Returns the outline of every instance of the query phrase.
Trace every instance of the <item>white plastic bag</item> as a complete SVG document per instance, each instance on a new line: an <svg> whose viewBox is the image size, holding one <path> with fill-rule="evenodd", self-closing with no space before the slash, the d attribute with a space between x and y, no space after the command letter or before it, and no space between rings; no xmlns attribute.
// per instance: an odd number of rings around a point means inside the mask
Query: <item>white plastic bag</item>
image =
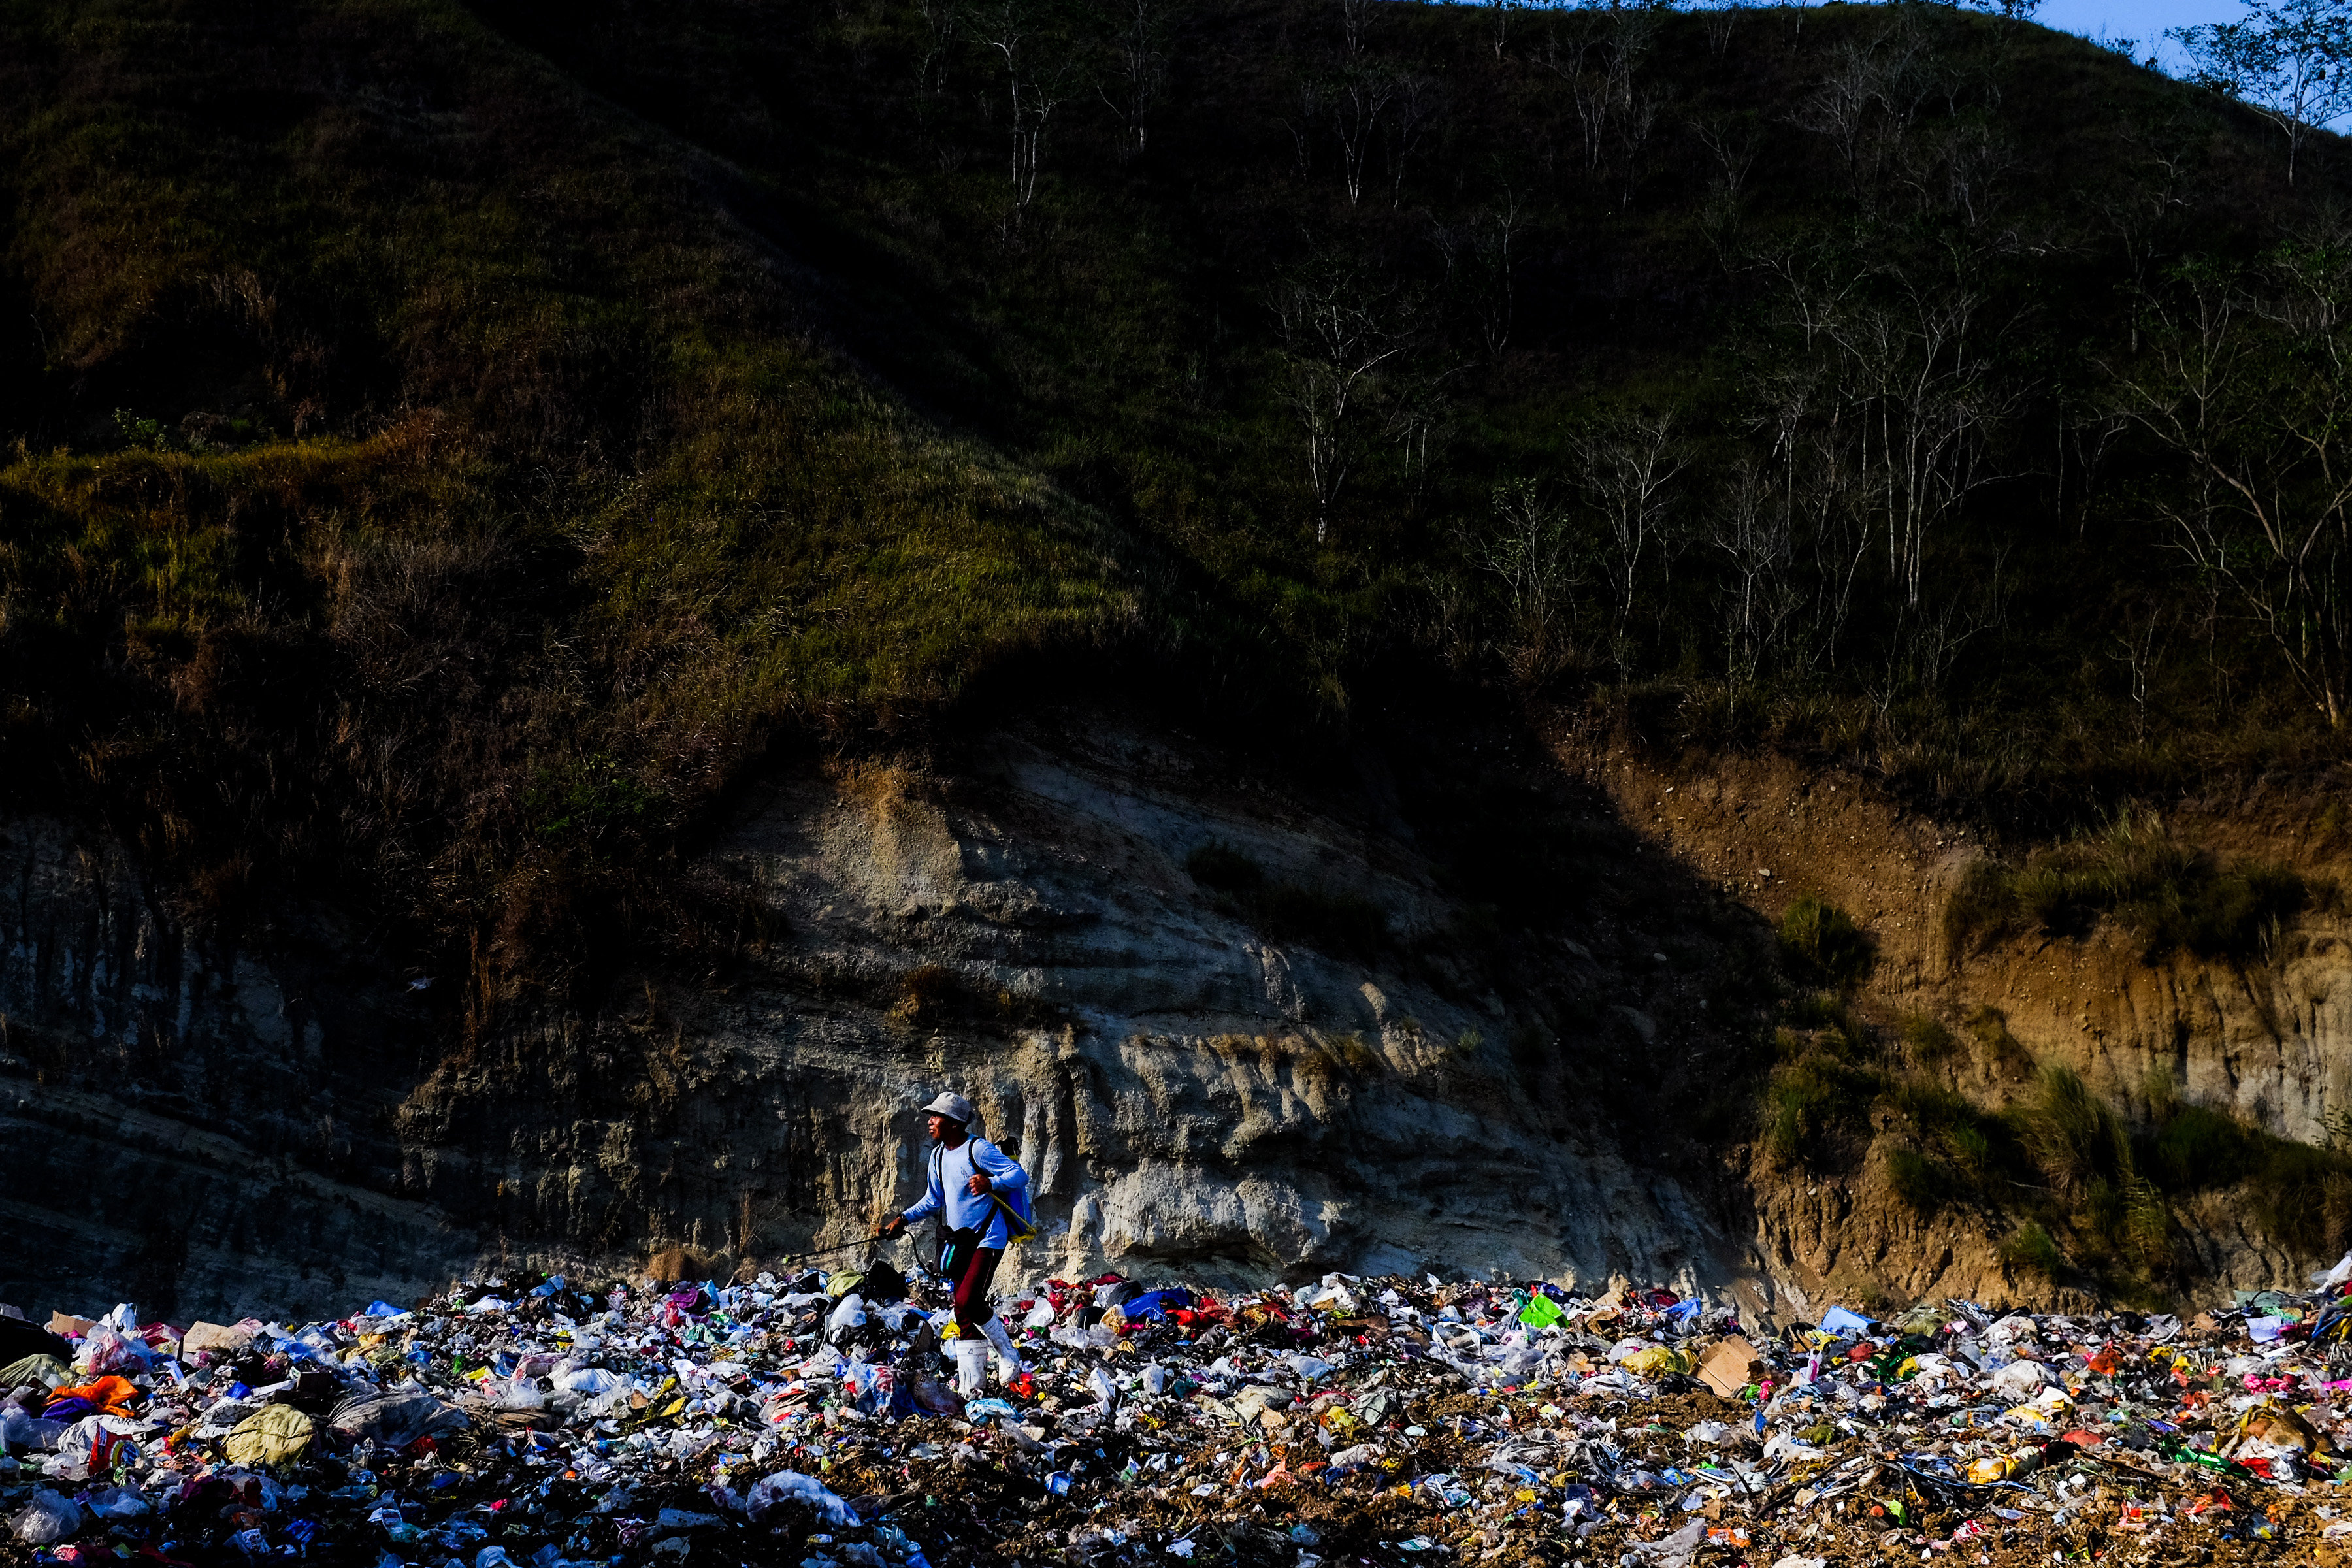
<svg viewBox="0 0 2352 1568"><path fill-rule="evenodd" d="M562 1373L556 1380L559 1386L568 1391L591 1395L604 1395L623 1386L625 1380L616 1373L602 1368L584 1368Z"/></svg>
<svg viewBox="0 0 2352 1568"><path fill-rule="evenodd" d="M83 1521L80 1510L69 1500L47 1489L36 1489L25 1508L11 1521L11 1531L19 1541L32 1545L46 1545L71 1537L82 1528Z"/></svg>
<svg viewBox="0 0 2352 1568"><path fill-rule="evenodd" d="M151 1503L135 1487L103 1487L91 1491L82 1500L83 1504L93 1515L114 1520L125 1520L138 1517L151 1511Z"/></svg>
<svg viewBox="0 0 2352 1568"><path fill-rule="evenodd" d="M781 1503L793 1500L815 1507L824 1523L842 1528L856 1528L861 1521L843 1500L812 1477L794 1471L782 1469L755 1481L745 1499L746 1510L753 1522L760 1522Z"/></svg>
<svg viewBox="0 0 2352 1568"><path fill-rule="evenodd" d="M39 1450L52 1450L68 1429L68 1424L32 1416L20 1406L12 1405L0 1408L0 1441L10 1447Z"/></svg>

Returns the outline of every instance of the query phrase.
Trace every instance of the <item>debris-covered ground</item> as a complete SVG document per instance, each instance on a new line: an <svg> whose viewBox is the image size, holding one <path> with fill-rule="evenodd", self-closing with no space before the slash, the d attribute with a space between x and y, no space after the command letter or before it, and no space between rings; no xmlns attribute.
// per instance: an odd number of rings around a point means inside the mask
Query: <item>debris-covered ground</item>
<svg viewBox="0 0 2352 1568"><path fill-rule="evenodd" d="M671 1286L488 1279L404 1310L385 1302L331 1324L142 1324L127 1304L102 1320L0 1321L0 1512L11 1561L228 1565L285 1556L386 1568L784 1563L821 1568L953 1568L969 1562L1347 1566L1352 1563L1811 1564L1948 1556L1958 1563L2336 1562L2352 1538L2352 1493L2336 1481L2352 1373L2352 1257L2304 1296L2263 1295L2198 1317L2007 1315L1951 1300L1877 1323L1843 1310L1776 1337L1661 1291L1589 1300L1547 1286L1351 1279L1231 1297L1105 1277L1001 1303L1032 1365L1015 1373L940 1338L951 1319L890 1269Z"/></svg>

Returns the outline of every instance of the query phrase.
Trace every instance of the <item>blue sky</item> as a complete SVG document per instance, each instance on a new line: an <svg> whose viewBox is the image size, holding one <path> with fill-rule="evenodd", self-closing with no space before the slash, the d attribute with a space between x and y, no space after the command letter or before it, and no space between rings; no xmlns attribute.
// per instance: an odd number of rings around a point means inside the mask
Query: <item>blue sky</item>
<svg viewBox="0 0 2352 1568"><path fill-rule="evenodd" d="M2237 19L2244 10L2235 0L2045 0L2034 18L2043 25L2089 37L2130 37L2138 40L2137 57L2144 58L2153 50L2168 65L2178 67L2178 49L2163 39L2164 32L2172 27Z"/></svg>

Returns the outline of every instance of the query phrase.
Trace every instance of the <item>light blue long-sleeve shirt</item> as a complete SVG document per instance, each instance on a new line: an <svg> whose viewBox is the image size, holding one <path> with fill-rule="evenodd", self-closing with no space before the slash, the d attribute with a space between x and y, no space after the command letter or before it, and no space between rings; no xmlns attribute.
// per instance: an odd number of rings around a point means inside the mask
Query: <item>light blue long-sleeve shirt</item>
<svg viewBox="0 0 2352 1568"><path fill-rule="evenodd" d="M935 1144L929 1160L926 1196L904 1212L903 1217L909 1225L943 1209L946 1223L952 1229L982 1229L979 1246L1002 1249L1007 1246L1009 1228L1005 1216L987 1194L974 1195L968 1191L969 1178L975 1173L986 1174L997 1191L1024 1190L1028 1180L1023 1168L986 1139L970 1136L953 1149Z"/></svg>

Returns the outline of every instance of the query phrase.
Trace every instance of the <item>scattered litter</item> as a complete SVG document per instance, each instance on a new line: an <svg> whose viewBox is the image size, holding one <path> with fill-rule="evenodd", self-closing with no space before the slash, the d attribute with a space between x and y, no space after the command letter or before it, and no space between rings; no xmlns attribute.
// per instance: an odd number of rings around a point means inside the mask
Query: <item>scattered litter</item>
<svg viewBox="0 0 2352 1568"><path fill-rule="evenodd" d="M1328 1277L1309 1285L1230 1295L1102 1275L997 1302L1024 1363L962 1353L943 1286L884 1267L727 1282L484 1278L405 1308L382 1300L333 1323L142 1324L131 1306L19 1331L0 1386L0 1559L92 1566L145 1555L170 1568L241 1568L277 1556L400 1568L667 1568L691 1560L844 1568L961 1568L985 1561L1121 1568L1172 1559L1285 1568L1488 1563L1634 1568L1814 1567L1900 1553L1971 1563L2084 1559L2116 1550L2158 1561L2338 1561L2352 1542L2352 1257L2300 1293L2251 1293L2190 1321L2125 1311L2040 1316L1945 1300L1882 1321L1843 1305L1776 1334L1706 1300L1623 1289L1597 1300L1551 1285Z"/></svg>

